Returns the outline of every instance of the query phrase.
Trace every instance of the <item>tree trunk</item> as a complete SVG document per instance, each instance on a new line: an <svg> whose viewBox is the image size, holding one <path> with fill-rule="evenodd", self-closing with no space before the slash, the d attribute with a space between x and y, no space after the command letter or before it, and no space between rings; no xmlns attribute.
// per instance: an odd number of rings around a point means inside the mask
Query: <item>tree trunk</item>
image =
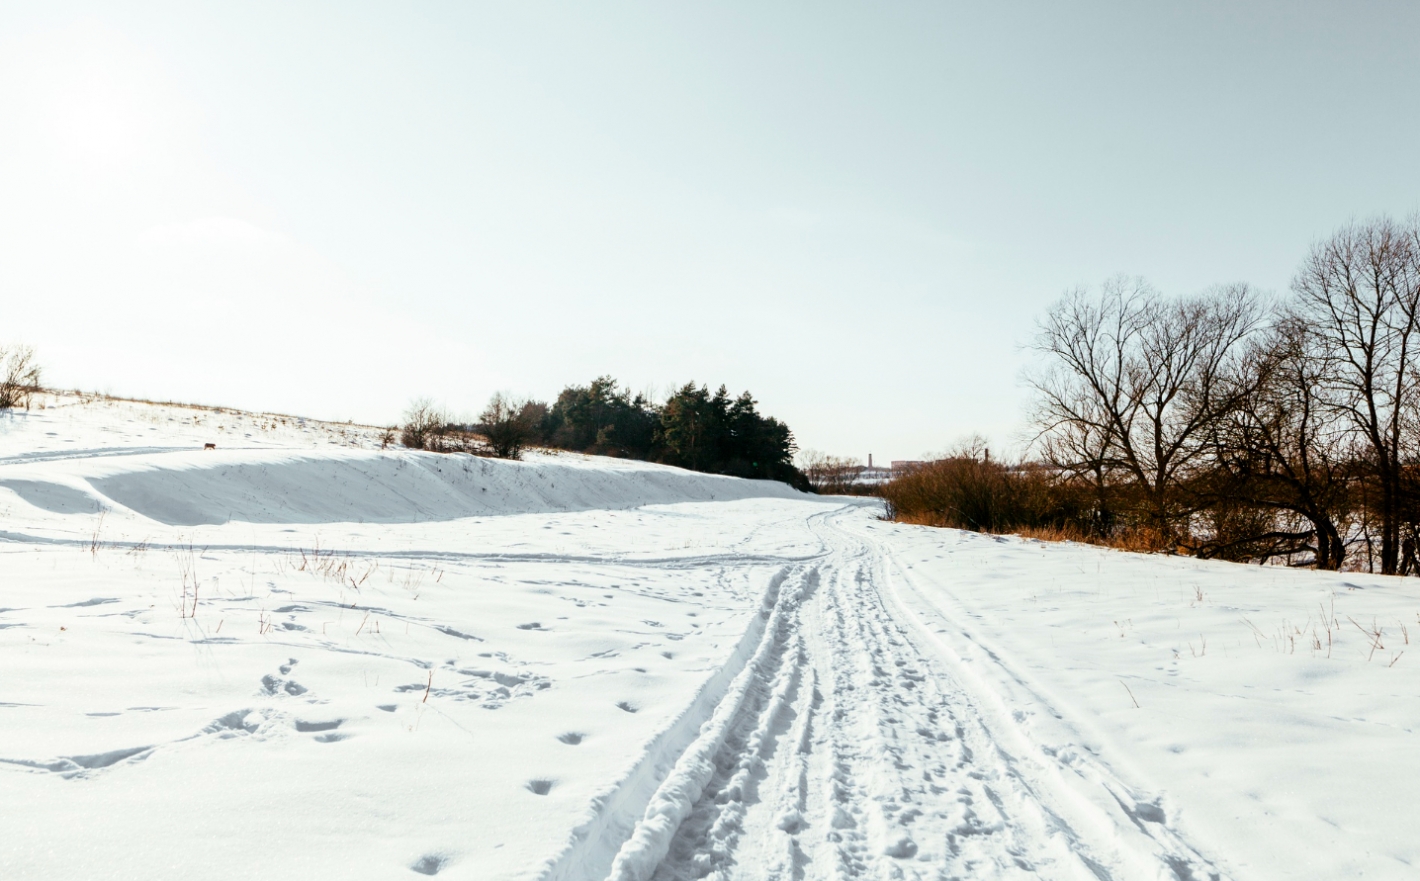
<svg viewBox="0 0 1420 881"><path fill-rule="evenodd" d="M1400 535L1399 494L1398 482L1391 469L1387 467L1382 475L1381 484L1381 575L1396 575L1399 570Z"/></svg>
<svg viewBox="0 0 1420 881"><path fill-rule="evenodd" d="M1325 516L1313 517L1313 524L1316 531L1317 541L1317 568L1321 570L1339 571L1344 560L1345 552L1344 544L1335 526Z"/></svg>

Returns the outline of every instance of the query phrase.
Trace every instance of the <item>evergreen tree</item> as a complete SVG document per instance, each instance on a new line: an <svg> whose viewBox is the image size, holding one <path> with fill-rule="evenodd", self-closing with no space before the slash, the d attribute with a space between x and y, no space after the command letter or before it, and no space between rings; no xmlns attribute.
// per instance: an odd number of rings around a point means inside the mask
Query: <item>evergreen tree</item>
<svg viewBox="0 0 1420 881"><path fill-rule="evenodd" d="M619 389L617 381L607 375L594 380L587 386L570 386L564 389L548 412L544 425L547 440L554 445L566 449L642 459L652 458L655 451L655 434L659 417L654 407L642 395L631 396L629 390Z"/></svg>
<svg viewBox="0 0 1420 881"><path fill-rule="evenodd" d="M792 433L783 422L761 415L749 391L733 399L723 384L713 395L704 384L685 383L659 408L639 394L634 397L609 376L601 376L586 386L567 386L541 418L540 434L545 443L568 450L657 461L699 471L751 478L780 480L807 492L809 482L791 463L796 447Z"/></svg>
<svg viewBox="0 0 1420 881"><path fill-rule="evenodd" d="M661 409L659 438L662 446L661 461L700 471L717 471L722 458L723 437L727 432L728 393L723 385L712 398L705 385L697 387L692 381L679 389Z"/></svg>

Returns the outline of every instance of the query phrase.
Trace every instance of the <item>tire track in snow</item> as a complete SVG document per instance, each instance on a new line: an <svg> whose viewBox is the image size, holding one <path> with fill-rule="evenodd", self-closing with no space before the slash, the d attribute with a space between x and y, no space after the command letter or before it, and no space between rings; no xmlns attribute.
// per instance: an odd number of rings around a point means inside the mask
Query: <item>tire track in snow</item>
<svg viewBox="0 0 1420 881"><path fill-rule="evenodd" d="M971 711L910 639L881 600L879 563L867 546L841 535L842 558L822 593L815 662L835 669L831 736L822 740L830 751L832 767L821 816L809 818L819 834L811 837L830 857L819 856L814 877L867 878L933 878L1094 877L1029 804L1011 805L997 791L1007 787L982 734L974 729Z"/></svg>
<svg viewBox="0 0 1420 881"><path fill-rule="evenodd" d="M1137 817L1124 786L1098 766L1087 780L1101 791L1083 797L1075 783L1022 756L1021 732L1000 743L998 696L974 693L990 686L972 675L894 593L891 561L882 549L833 523L833 514L809 519L828 551L819 559L789 564L770 587L760 614L729 661L621 784L595 804L595 818L578 831L570 848L539 877L547 881L686 881L690 879L793 881L876 879L1073 879L1093 881L1221 879L1221 873L1156 817Z"/></svg>
<svg viewBox="0 0 1420 881"><path fill-rule="evenodd" d="M774 661L757 667L759 682L749 684L730 724L709 741L717 750L709 765L699 754L688 763L705 780L696 787L671 787L663 795L680 801L669 811L649 811L609 877L618 881L754 878L774 879L932 877L1028 877L1043 869L1055 877L1096 877L1039 816L1008 819L1002 812L1006 802L992 789L1005 774L975 757L991 753L965 745L966 729L924 668L927 660L911 645L876 593L875 561L867 547L840 533L835 554L810 570L795 604L782 606L770 645ZM681 819L666 844L666 818ZM654 867L647 858L665 854Z"/></svg>
<svg viewBox="0 0 1420 881"><path fill-rule="evenodd" d="M1104 759L1072 743L1047 745L1029 735L1021 722L1039 710L1063 720L1051 703L1014 664L987 646L972 624L956 620L918 591L909 573L888 557L885 594L899 619L912 622L919 641L934 646L934 655L975 694L978 718L990 720L991 747L999 753L1008 770L1067 834L1072 847L1083 854L1099 878L1165 878L1180 881L1219 881L1227 875L1173 827L1157 796L1151 800L1118 778L1106 765ZM948 625L972 651L969 659L941 639L939 625ZM1009 685L1010 696L981 673L988 666Z"/></svg>
<svg viewBox="0 0 1420 881"><path fill-rule="evenodd" d="M640 822L616 854L607 881L646 881L665 860L676 836L689 818L688 835L703 827L704 844L690 854L698 878L708 873L717 861L731 855L740 830L746 798L756 791L754 775L762 769L762 755L789 694L797 683L799 658L797 615L804 599L814 591L817 583L817 568L797 573L792 582L781 587L759 647L691 746L682 755L651 799ZM708 810L701 796L711 792L720 810Z"/></svg>
<svg viewBox="0 0 1420 881"><path fill-rule="evenodd" d="M741 708L765 678L765 670L780 663L785 650L780 638L786 631L783 622L802 596L805 571L786 566L770 581L761 608L727 662L707 681L685 712L656 737L624 778L593 800L591 819L574 830L570 844L536 876L543 881L599 881L611 872L646 879L664 855L671 838L713 772L712 760L739 719Z"/></svg>

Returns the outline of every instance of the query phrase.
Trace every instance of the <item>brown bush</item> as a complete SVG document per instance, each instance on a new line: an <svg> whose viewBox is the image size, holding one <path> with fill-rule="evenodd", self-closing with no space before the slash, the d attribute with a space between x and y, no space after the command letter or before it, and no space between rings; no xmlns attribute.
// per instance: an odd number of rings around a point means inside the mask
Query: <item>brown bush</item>
<svg viewBox="0 0 1420 881"><path fill-rule="evenodd" d="M895 518L907 522L991 532L1006 532L1024 529L1075 529L1084 534L1089 530L1090 512L1082 489L1069 481L1058 480L1052 471L1036 464L1009 465L983 457L956 456L929 463L896 478L882 488L882 494Z"/></svg>
<svg viewBox="0 0 1420 881"><path fill-rule="evenodd" d="M478 455L488 455L488 449L483 437L471 429L454 424L446 411L426 397L414 400L407 410L399 432L401 444L407 448L446 453L462 452Z"/></svg>

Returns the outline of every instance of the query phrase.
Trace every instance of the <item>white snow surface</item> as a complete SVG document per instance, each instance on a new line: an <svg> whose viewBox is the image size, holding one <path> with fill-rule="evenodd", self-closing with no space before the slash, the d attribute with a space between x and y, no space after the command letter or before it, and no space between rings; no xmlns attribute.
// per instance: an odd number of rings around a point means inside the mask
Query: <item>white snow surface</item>
<svg viewBox="0 0 1420 881"><path fill-rule="evenodd" d="M804 496L779 484L702 475L648 464L563 454L512 462L381 449L379 430L263 414L50 395L42 408L0 414L0 879L440 878L599 881L603 879L1300 879L1420 877L1420 650L1420 581L1172 559L886 523L869 501Z"/></svg>

